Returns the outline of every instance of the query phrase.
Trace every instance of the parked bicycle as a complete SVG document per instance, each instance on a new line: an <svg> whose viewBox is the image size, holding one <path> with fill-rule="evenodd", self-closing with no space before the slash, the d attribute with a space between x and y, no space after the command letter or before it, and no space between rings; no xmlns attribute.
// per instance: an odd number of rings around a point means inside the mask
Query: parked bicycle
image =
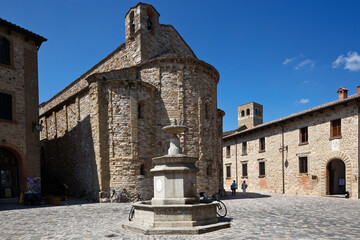
<svg viewBox="0 0 360 240"><path fill-rule="evenodd" d="M130 211L129 214L128 220L131 221L132 221L133 218L135 214L135 210L133 206L132 206ZM141 198L141 194L138 194L137 199L135 202L141 201L145 201Z"/></svg>
<svg viewBox="0 0 360 240"><path fill-rule="evenodd" d="M213 203L213 202L217 203L216 210L217 216L221 218L224 218L227 214L227 210L226 206L219 198L218 194L213 194L211 197L211 198L205 196L204 193L205 192L200 192L200 203Z"/></svg>
<svg viewBox="0 0 360 240"><path fill-rule="evenodd" d="M130 196L126 189L125 188L119 193L114 189L111 196L111 201L114 202L129 202Z"/></svg>

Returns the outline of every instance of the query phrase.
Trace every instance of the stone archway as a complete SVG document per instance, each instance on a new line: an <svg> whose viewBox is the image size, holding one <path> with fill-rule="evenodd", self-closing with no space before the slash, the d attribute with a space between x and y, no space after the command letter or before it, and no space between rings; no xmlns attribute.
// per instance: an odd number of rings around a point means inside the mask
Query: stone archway
<svg viewBox="0 0 360 240"><path fill-rule="evenodd" d="M351 176L352 167L350 159L342 152L336 151L337 152L332 152L327 155L321 165L321 180L320 178L321 186L321 194L322 196L334 194L341 194L346 191L348 191L351 197L352 189L352 185ZM339 188L339 179L345 179L345 186ZM331 171L337 170L337 168L338 173L331 176ZM344 174L339 172L344 171Z"/></svg>
<svg viewBox="0 0 360 240"><path fill-rule="evenodd" d="M17 174L18 188L18 192L22 192L26 190L26 166L25 155L21 152L22 151L12 144L5 142L0 142L0 149L4 149L4 150L9 152L16 160L17 168Z"/></svg>

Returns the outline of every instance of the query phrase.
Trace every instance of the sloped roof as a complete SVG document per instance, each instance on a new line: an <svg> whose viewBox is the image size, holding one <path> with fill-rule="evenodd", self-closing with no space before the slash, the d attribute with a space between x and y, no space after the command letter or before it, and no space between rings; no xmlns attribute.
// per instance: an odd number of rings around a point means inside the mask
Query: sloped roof
<svg viewBox="0 0 360 240"><path fill-rule="evenodd" d="M37 46L40 46L42 43L43 42L47 41L47 39L43 37L28 30L16 25L1 18L0 19L0 26L3 26L10 29L22 34L23 34L34 40Z"/></svg>
<svg viewBox="0 0 360 240"><path fill-rule="evenodd" d="M257 130L262 128L283 122L287 120L293 119L297 117L303 116L307 114L313 113L324 109L329 108L345 103L356 100L360 100L360 95L356 94L354 94L342 100L338 100L334 101L312 108L287 116L270 122L258 125L252 128L246 129L242 131L239 131L233 130L234 132L223 136L223 139L232 137L253 131L253 130Z"/></svg>

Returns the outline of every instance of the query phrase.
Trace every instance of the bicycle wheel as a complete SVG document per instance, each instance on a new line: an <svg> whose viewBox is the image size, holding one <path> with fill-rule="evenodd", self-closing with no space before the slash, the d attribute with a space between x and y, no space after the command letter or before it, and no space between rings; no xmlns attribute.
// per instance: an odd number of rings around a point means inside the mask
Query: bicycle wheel
<svg viewBox="0 0 360 240"><path fill-rule="evenodd" d="M225 205L222 201L218 200L217 199L217 203L216 212L219 217L223 218L225 217L227 213L227 209Z"/></svg>
<svg viewBox="0 0 360 240"><path fill-rule="evenodd" d="M134 207L131 207L131 211L130 209L128 220L131 221L132 221L133 217L134 217L134 213L135 213Z"/></svg>

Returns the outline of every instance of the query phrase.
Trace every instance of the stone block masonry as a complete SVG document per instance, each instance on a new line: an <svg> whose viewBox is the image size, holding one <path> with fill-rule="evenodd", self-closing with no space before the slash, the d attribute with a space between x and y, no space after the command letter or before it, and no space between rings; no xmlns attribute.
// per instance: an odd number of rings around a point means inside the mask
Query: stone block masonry
<svg viewBox="0 0 360 240"><path fill-rule="evenodd" d="M126 42L74 82L47 102L41 104L40 115L46 127L41 136L48 176L47 181L53 185L61 185L62 181L70 186L70 193L75 196L86 197L102 201L107 199L111 190L115 189L121 191L124 187L134 199L139 192L146 199L153 197L153 185L150 171L152 167L151 158L165 154L169 144L167 134L161 131L162 127L176 122L191 127L185 136L180 136L183 150L189 156L199 158L197 165L200 169L197 178L199 192L216 193L222 188L222 171L217 170L222 167L221 149L222 117L217 108L217 85L220 75L212 66L198 59L190 48L172 26L159 24L157 11L150 5L140 3L129 10L125 18Z"/></svg>

